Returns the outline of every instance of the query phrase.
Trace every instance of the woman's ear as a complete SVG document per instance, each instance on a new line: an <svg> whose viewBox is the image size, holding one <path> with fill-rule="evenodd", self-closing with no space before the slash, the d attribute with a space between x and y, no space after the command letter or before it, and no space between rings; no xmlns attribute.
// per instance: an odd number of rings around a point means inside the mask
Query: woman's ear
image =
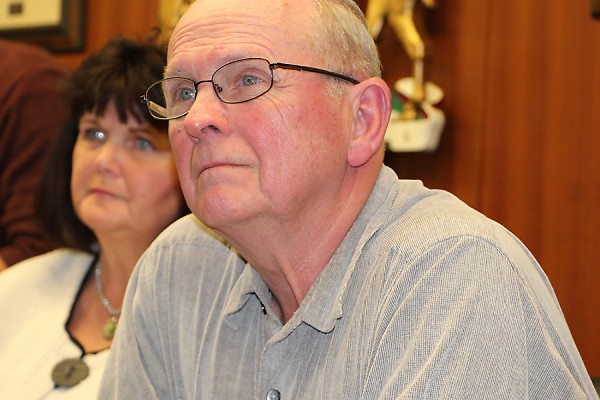
<svg viewBox="0 0 600 400"><path fill-rule="evenodd" d="M373 155L379 151L382 146L384 138L391 112L391 93L389 88L385 82L379 78L370 78L354 86L352 109L354 122L352 136L349 145L347 157L347 164L353 167L357 167L366 163Z"/></svg>

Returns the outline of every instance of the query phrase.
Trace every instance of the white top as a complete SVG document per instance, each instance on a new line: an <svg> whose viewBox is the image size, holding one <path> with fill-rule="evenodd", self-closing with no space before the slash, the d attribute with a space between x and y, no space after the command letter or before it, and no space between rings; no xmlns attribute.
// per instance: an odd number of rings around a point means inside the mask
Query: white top
<svg viewBox="0 0 600 400"><path fill-rule="evenodd" d="M0 399L36 400L41 399L95 399L108 354L108 350L93 354L85 354L80 345L70 337L65 328L74 302L94 259L92 255L76 251L61 249L25 260L0 273L0 348ZM51 376L55 365L66 358L82 358L90 369L89 376L77 385L69 389L55 388Z"/></svg>

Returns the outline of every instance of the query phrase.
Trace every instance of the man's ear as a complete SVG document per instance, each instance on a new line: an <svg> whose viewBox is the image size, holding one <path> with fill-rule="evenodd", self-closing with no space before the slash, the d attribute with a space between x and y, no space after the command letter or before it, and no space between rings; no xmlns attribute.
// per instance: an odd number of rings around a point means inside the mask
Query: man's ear
<svg viewBox="0 0 600 400"><path fill-rule="evenodd" d="M347 160L348 165L355 167L363 165L381 148L391 113L391 95L390 90L386 83L380 78L370 78L354 86L352 109L354 121L352 135L348 149Z"/></svg>

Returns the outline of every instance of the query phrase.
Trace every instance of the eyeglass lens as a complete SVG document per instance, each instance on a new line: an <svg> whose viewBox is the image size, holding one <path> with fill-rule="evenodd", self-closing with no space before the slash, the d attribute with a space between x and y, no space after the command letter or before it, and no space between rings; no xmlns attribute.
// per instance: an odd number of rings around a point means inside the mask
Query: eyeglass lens
<svg viewBox="0 0 600 400"><path fill-rule="evenodd" d="M185 115L190 109L195 101L199 85L203 83L211 83L215 93L222 102L229 103L239 103L248 101L260 96L265 93L271 88L273 76L268 60L257 58L249 58L228 63L216 70L210 80L202 81L196 83L189 79L180 77L165 78L151 86L146 92L146 102L151 113L155 118L170 119Z"/></svg>
<svg viewBox="0 0 600 400"><path fill-rule="evenodd" d="M353 84L358 84L358 81L348 76L322 69L294 64L280 63L270 63L267 59L257 58L246 58L225 64L215 71L211 79L195 82L190 79L181 77L174 77L166 78L152 85L143 97L152 116L158 119L173 119L186 115L196 100L199 85L203 83L211 83L215 93L222 102L232 104L246 102L261 96L270 90L273 84L273 75L272 70L280 68L326 75Z"/></svg>

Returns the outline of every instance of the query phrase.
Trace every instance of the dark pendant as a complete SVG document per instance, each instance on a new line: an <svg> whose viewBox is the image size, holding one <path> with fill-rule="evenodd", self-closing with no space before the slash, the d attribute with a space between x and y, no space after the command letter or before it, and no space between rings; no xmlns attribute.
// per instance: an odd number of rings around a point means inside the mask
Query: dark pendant
<svg viewBox="0 0 600 400"><path fill-rule="evenodd" d="M56 386L63 387L73 387L85 379L89 374L89 367L80 359L65 359L57 364L52 371L52 379Z"/></svg>
<svg viewBox="0 0 600 400"><path fill-rule="evenodd" d="M107 320L105 324L103 325L102 332L104 338L108 340L112 340L117 327L117 321L112 318Z"/></svg>

